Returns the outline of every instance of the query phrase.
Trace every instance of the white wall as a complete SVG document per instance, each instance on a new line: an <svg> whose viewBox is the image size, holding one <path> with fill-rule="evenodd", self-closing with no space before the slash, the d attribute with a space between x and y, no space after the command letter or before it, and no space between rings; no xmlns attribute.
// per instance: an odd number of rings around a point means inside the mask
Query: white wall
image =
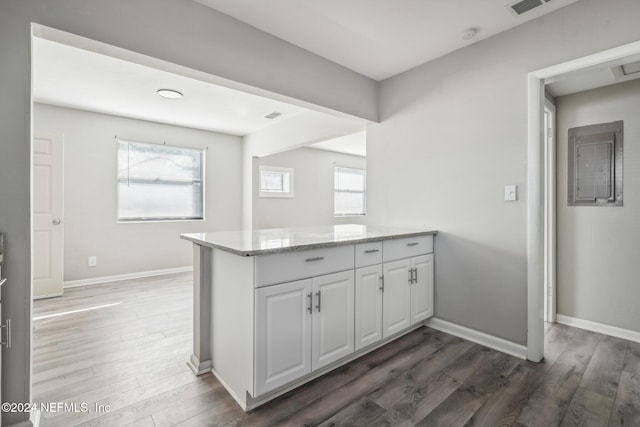
<svg viewBox="0 0 640 427"><path fill-rule="evenodd" d="M31 93L31 22L37 23L69 32L262 89L356 116L377 120L376 83L372 80L190 0L117 0L105 1L47 0L3 0L0 4L0 56L2 60L0 79L0 222L0 231L5 232L7 285L3 290L3 317L12 319L13 345L11 350L2 352L2 399L9 402L28 402L30 385L31 273L30 213ZM2 413L2 423L6 425L26 419L28 414Z"/></svg>
<svg viewBox="0 0 640 427"><path fill-rule="evenodd" d="M638 280L640 276L640 174L640 79L629 82L556 98L557 124L557 252L558 256L557 279L557 313L640 332L640 288ZM623 138L624 142L623 175L624 207L589 207L567 206L568 128L624 120Z"/></svg>
<svg viewBox="0 0 640 427"><path fill-rule="evenodd" d="M362 169L366 169L366 158L357 156L309 148L300 148L264 157L258 159L258 165L294 168L294 198L262 198L258 196L259 176L255 177L253 225L255 229L357 223L364 223L366 218L361 216L341 217L334 217L334 166L341 166Z"/></svg>
<svg viewBox="0 0 640 427"><path fill-rule="evenodd" d="M527 74L533 71L640 39L640 27L636 24L640 11L640 2L620 0L605 1L582 0L565 8L386 80L380 84L379 107L381 123L368 127L369 223L414 226L433 225L442 232L436 237L436 282L435 311L436 317L522 344L526 344L527 312L526 182L527 178ZM503 197L505 184L518 184L518 202L504 202Z"/></svg>
<svg viewBox="0 0 640 427"><path fill-rule="evenodd" d="M179 238L180 233L236 229L241 228L241 137L174 126L35 103L33 128L35 135L61 135L64 139L64 158L65 254L64 276L66 281L188 266L192 265L192 244ZM127 140L154 142L206 149L205 221L194 221L151 223L117 223L117 144L114 135ZM97 256L98 264L93 268L87 267L87 258L90 254Z"/></svg>

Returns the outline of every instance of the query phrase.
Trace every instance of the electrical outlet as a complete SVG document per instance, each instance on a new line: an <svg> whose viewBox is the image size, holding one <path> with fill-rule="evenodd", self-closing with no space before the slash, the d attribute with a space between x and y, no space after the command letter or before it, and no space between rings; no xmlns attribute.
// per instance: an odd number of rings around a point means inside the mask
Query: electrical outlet
<svg viewBox="0 0 640 427"><path fill-rule="evenodd" d="M95 256L89 256L88 259L88 267L96 267L97 263L97 257Z"/></svg>

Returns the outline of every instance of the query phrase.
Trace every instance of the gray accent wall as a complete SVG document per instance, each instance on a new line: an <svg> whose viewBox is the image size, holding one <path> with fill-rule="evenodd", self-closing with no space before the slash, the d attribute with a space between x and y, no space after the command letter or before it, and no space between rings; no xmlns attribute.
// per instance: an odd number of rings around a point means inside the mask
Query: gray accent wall
<svg viewBox="0 0 640 427"><path fill-rule="evenodd" d="M232 230L241 228L241 172L238 166L241 162L242 138L229 135L42 104L35 104L33 123L34 135L62 136L64 140L64 234L65 252L64 279L68 281L190 266L193 264L191 244L179 238L180 233L205 231ZM117 136L123 139L205 149L206 158L205 183L205 221L117 223ZM86 258L91 255L97 256L97 267L88 267Z"/></svg>
<svg viewBox="0 0 640 427"><path fill-rule="evenodd" d="M435 240L435 317L521 344L527 341L527 119L527 76L529 72L639 40L640 2L619 0L608 1L582 0L567 7L383 81L380 85L379 105L380 123L368 127L369 224L380 224L434 227L440 231ZM504 202L504 187L507 183L518 185L518 201Z"/></svg>
<svg viewBox="0 0 640 427"><path fill-rule="evenodd" d="M309 148L299 148L257 159L258 165L285 167L294 169L294 198L266 198L258 196L258 175L255 176L256 183L254 187L253 220L255 229L268 228L326 225L354 223L360 224L365 222L366 216L334 217L334 166L341 166L360 169L366 169L366 158L357 156Z"/></svg>
<svg viewBox="0 0 640 427"><path fill-rule="evenodd" d="M640 281L640 128L640 80L628 82L556 98L557 126L557 292L557 313L564 315L640 332ZM567 206L567 186L568 128L624 120L624 205L619 207Z"/></svg>

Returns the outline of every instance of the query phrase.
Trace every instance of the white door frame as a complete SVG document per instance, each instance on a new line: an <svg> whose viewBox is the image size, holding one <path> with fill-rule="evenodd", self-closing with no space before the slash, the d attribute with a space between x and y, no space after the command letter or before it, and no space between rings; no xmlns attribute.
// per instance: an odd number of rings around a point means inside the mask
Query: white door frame
<svg viewBox="0 0 640 427"><path fill-rule="evenodd" d="M631 55L640 54L640 41L638 41L532 72L528 76L528 171L527 188L528 192L527 211L527 359L537 362L543 359L544 351L544 277L545 211L544 207L546 198L544 172L545 158L543 122L544 92L544 84L564 77L570 73L611 61L619 60Z"/></svg>
<svg viewBox="0 0 640 427"><path fill-rule="evenodd" d="M556 110L555 105L545 98L544 108L545 114L545 125L544 134L546 138L544 143L545 157L545 219L544 224L545 242L544 261L545 265L544 304L544 321L554 323L556 320L556 267L557 263L556 248L556 190L556 124Z"/></svg>

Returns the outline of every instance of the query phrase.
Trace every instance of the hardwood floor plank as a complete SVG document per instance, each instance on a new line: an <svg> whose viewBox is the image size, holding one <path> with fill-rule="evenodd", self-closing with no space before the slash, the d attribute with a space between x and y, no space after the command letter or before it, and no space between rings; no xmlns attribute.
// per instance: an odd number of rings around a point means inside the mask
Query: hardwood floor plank
<svg viewBox="0 0 640 427"><path fill-rule="evenodd" d="M470 349L474 344L458 338L450 337L445 346L442 347L417 364L413 366L402 375L398 375L390 381L386 383L368 395L368 397L382 407L388 410L392 408L396 403L405 398L405 394L422 386L432 378L441 373L445 367Z"/></svg>
<svg viewBox="0 0 640 427"><path fill-rule="evenodd" d="M448 368L444 371L448 376L450 372L455 374L454 378L462 382L462 385L440 404L437 408L424 418L415 424L422 426L462 426L473 416L489 397L493 393L500 389L505 377L516 369L520 361L511 356L481 347L480 351L474 349L452 363L451 369Z"/></svg>
<svg viewBox="0 0 640 427"><path fill-rule="evenodd" d="M466 424L468 426L508 426L515 423L527 401L535 388L542 380L540 370L525 361L519 363L515 370L508 375L501 384L499 389L492 393Z"/></svg>
<svg viewBox="0 0 640 427"><path fill-rule="evenodd" d="M577 426L586 427L592 427L607 426L608 424L613 405L613 399L609 397L601 395L593 391L581 388L578 388L560 425L563 427Z"/></svg>
<svg viewBox="0 0 640 427"><path fill-rule="evenodd" d="M599 342L595 350L585 371L579 386L584 389L593 391L601 395L612 398L615 397L623 366L628 345L628 341L612 337L603 337Z"/></svg>
<svg viewBox="0 0 640 427"><path fill-rule="evenodd" d="M575 329L575 332L567 344L565 350L590 356L592 355L599 342L604 336L604 335L580 329Z"/></svg>
<svg viewBox="0 0 640 427"><path fill-rule="evenodd" d="M347 407L338 412L330 418L319 425L321 427L356 427L361 426L366 427L371 426L372 421L385 412L385 410L374 402L369 399L364 397L347 406Z"/></svg>
<svg viewBox="0 0 640 427"><path fill-rule="evenodd" d="M281 422L299 425L305 425L309 424L316 425L331 417L335 413L341 410L363 395L367 394L381 385L389 381L397 375L415 365L417 361L430 355L443 345L438 333L427 336L426 340L407 350L380 365L377 370L370 371L340 388L329 395L326 395L306 406L305 410L292 414Z"/></svg>

